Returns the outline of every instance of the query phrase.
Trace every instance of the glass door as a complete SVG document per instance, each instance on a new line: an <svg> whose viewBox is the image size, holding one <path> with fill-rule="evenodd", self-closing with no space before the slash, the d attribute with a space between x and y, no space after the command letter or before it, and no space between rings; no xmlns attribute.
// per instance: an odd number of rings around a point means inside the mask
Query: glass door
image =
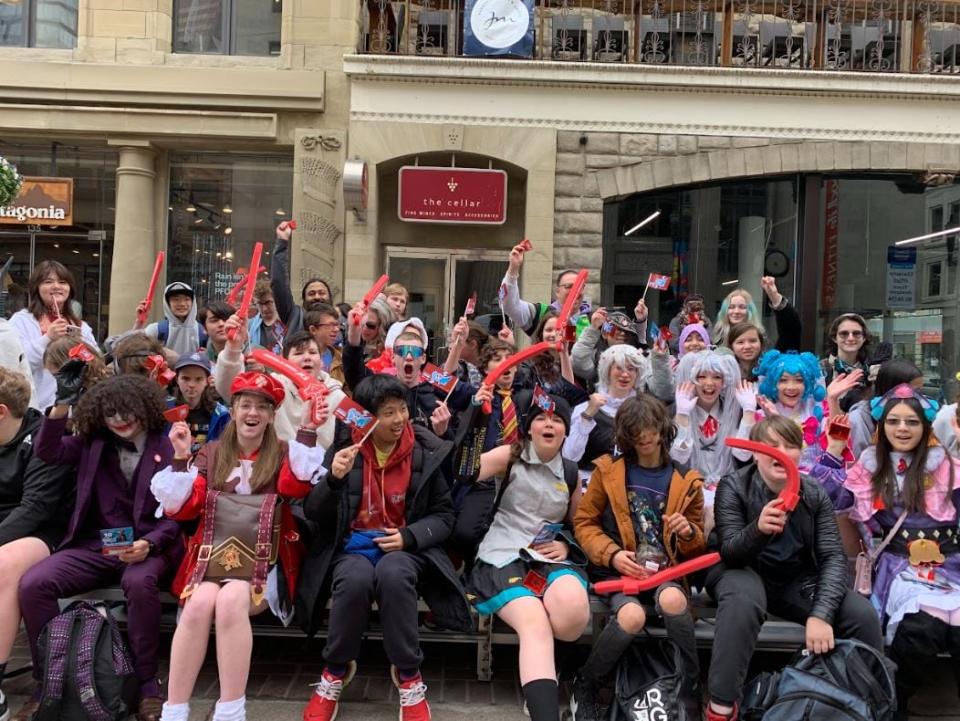
<svg viewBox="0 0 960 721"><path fill-rule="evenodd" d="M429 356L434 357L441 346L445 347L448 279L448 259L445 254L428 251L420 251L404 249L388 250L387 261L387 272L392 282L401 283L409 290L410 298L407 309L407 316L421 318L426 328L429 339Z"/></svg>
<svg viewBox="0 0 960 721"><path fill-rule="evenodd" d="M503 318L499 304L498 292L505 272L506 262L500 254L479 254L466 256L455 255L453 259L453 317L449 320L455 324L462 315L468 300L473 293L477 293L477 301L474 319L493 333L497 332L502 325Z"/></svg>

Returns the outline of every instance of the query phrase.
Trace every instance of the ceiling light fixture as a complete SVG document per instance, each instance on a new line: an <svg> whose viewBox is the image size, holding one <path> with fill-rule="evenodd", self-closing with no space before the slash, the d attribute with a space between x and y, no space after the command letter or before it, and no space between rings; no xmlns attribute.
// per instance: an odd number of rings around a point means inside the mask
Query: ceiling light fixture
<svg viewBox="0 0 960 721"><path fill-rule="evenodd" d="M661 214L661 210L657 210L649 216L639 223L625 232L623 236L629 236L642 228L657 218Z"/></svg>
<svg viewBox="0 0 960 721"><path fill-rule="evenodd" d="M231 235L232 233L232 227L228 226L223 231L225 235Z"/></svg>
<svg viewBox="0 0 960 721"><path fill-rule="evenodd" d="M228 202L222 209L223 214L231 214L233 211L231 207Z"/></svg>
<svg viewBox="0 0 960 721"><path fill-rule="evenodd" d="M190 201L185 208L186 212L194 213L197 209L192 201Z"/></svg>
<svg viewBox="0 0 960 721"><path fill-rule="evenodd" d="M280 216L285 216L286 212L282 207L278 207L275 211L275 215Z"/></svg>
<svg viewBox="0 0 960 721"><path fill-rule="evenodd" d="M733 279L735 280L728 281L721 283L721 286L727 286L736 284L739 282L738 279Z"/></svg>

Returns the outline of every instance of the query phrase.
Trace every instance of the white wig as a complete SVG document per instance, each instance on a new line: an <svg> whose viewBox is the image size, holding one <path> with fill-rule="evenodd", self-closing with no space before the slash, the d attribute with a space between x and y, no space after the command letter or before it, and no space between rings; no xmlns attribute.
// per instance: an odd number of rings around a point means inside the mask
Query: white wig
<svg viewBox="0 0 960 721"><path fill-rule="evenodd" d="M617 344L609 347L602 353L599 360L597 390L603 393L607 393L610 385L609 378L610 372L614 365L624 368L633 368L637 370L637 378L634 387L639 391L643 390L651 373L650 363L641 351L627 344Z"/></svg>

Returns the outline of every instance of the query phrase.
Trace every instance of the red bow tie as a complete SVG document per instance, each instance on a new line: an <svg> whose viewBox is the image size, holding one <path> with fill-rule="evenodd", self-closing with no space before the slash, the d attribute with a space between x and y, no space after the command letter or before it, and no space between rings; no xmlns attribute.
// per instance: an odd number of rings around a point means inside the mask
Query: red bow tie
<svg viewBox="0 0 960 721"><path fill-rule="evenodd" d="M898 474L905 474L907 470L908 466L907 462L905 458L901 457L898 462L897 471Z"/></svg>
<svg viewBox="0 0 960 721"><path fill-rule="evenodd" d="M708 416L704 423L700 427L701 433L703 437L708 439L713 437L718 432L718 421L712 416Z"/></svg>

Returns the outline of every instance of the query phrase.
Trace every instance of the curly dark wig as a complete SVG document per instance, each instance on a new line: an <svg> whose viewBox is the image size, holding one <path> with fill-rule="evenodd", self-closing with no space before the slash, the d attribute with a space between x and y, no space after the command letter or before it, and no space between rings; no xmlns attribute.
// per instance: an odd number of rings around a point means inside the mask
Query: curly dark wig
<svg viewBox="0 0 960 721"><path fill-rule="evenodd" d="M87 440L97 437L109 439L113 436L104 423L105 418L117 414L139 421L146 432L151 433L164 431L165 423L163 413L166 409L164 391L154 382L141 376L128 374L108 378L98 383L88 390L80 399L73 419L80 436Z"/></svg>

